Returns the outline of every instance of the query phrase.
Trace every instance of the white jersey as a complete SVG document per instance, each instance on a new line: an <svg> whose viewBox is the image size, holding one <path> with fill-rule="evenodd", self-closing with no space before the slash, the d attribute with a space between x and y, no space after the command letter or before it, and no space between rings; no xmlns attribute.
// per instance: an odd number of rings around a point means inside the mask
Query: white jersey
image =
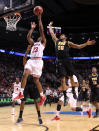
<svg viewBox="0 0 99 131"><path fill-rule="evenodd" d="M30 55L31 59L34 58L42 58L43 56L43 52L45 47L44 46L41 42L37 42L35 43L34 43L33 47L32 47Z"/></svg>
<svg viewBox="0 0 99 131"><path fill-rule="evenodd" d="M21 82L18 83L18 85L15 81L14 86L14 92L12 93L19 93L20 91L21 86Z"/></svg>
<svg viewBox="0 0 99 131"><path fill-rule="evenodd" d="M73 79L75 83L78 83L77 77L74 75L73 74ZM72 88L68 88L66 92L68 93L72 92ZM68 83L69 84L67 85L72 86L69 78ZM78 91L78 87L75 88L76 94Z"/></svg>

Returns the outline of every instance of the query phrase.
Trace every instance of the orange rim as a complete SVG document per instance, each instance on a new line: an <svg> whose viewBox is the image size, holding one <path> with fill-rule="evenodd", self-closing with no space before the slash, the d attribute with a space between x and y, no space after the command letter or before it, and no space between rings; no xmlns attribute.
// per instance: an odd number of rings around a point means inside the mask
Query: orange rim
<svg viewBox="0 0 99 131"><path fill-rule="evenodd" d="M13 13L20 17L13 19L9 18L11 19L9 19L8 16L4 17L5 20L12 20L16 20L21 18L21 14L17 12L15 13Z"/></svg>

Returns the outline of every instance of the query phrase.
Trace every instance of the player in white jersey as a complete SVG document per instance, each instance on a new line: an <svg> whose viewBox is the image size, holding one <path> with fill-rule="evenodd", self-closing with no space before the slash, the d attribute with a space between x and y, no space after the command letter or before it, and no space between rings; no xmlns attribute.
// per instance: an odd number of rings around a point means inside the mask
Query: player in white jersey
<svg viewBox="0 0 99 131"><path fill-rule="evenodd" d="M20 82L19 78L16 78L16 82L13 83L13 88L12 101L13 101L12 106L12 110L11 114L14 115L15 113L14 114L15 108L15 102L18 102L16 103L21 104L21 100L19 99L15 100L15 97L19 94L21 86L21 82Z"/></svg>
<svg viewBox="0 0 99 131"><path fill-rule="evenodd" d="M40 95L40 103L39 103L40 105L44 104L44 102L46 98L43 94L42 86L39 80L40 77L42 73L43 63L43 62L42 58L44 49L46 45L46 39L44 34L43 25L41 19L41 15L42 14L38 15L39 26L40 36L37 41L38 42L34 42L34 41L31 37L32 33L34 30L36 26L36 25L33 21L33 24L31 21L31 28L27 36L27 39L30 45L31 45L31 49L30 58L27 62L24 68L24 71L21 84L21 89L23 90L25 87L27 80L28 75L32 74L34 79L34 83L35 83L39 91ZM22 92L23 92L22 90L16 99L21 98L23 98L24 97Z"/></svg>
<svg viewBox="0 0 99 131"><path fill-rule="evenodd" d="M91 116L91 109L82 109L81 107L77 107L77 99L76 100L72 91L72 86L69 78L68 82L68 86L69 86L66 92L66 93L68 99L68 103L69 103L72 110L75 111L80 111L80 112L84 111L88 113L89 119ZM59 116L61 108L61 107L64 102L64 96L65 95L61 96L58 102L57 107L57 111L56 116L51 120L60 120L60 114ZM78 97L78 86L79 86L77 78L74 74L73 76L73 78L75 85L75 92L77 97Z"/></svg>

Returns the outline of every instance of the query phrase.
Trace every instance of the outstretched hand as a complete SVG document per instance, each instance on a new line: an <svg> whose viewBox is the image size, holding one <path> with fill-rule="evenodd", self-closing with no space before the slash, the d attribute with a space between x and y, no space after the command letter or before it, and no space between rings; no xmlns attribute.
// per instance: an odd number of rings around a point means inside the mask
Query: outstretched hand
<svg viewBox="0 0 99 131"><path fill-rule="evenodd" d="M31 22L31 29L35 29L36 27L36 26L35 22Z"/></svg>
<svg viewBox="0 0 99 131"><path fill-rule="evenodd" d="M97 42L94 40L93 40L88 39L87 44L88 45L93 45Z"/></svg>
<svg viewBox="0 0 99 131"><path fill-rule="evenodd" d="M52 26L53 25L53 21L52 20L49 24L49 26Z"/></svg>

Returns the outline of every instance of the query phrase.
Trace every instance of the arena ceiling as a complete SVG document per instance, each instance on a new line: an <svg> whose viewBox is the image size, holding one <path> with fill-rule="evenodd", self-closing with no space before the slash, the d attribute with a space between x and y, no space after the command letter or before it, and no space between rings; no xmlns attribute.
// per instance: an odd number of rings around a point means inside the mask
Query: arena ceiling
<svg viewBox="0 0 99 131"><path fill-rule="evenodd" d="M81 30L86 31L90 30L94 31L98 29L99 29L99 19L98 15L99 11L99 0L36 0L34 1L35 5L33 6L37 5L41 5L44 9L43 18L44 25L47 26L50 21L54 21L54 25L63 27L65 29L66 27L66 30L71 32L72 31L76 31L80 29ZM29 28L29 22L35 20L36 18L33 14L33 8L32 8L25 11L21 11L22 17L22 18L19 24L20 27ZM12 2L18 3L19 0L16 0L16 2L14 1ZM21 0L24 2L25 0ZM31 1L29 0L27 0L27 1Z"/></svg>
<svg viewBox="0 0 99 131"><path fill-rule="evenodd" d="M51 20L52 20L56 23L55 24L68 28L66 29L71 28L85 28L83 27L87 28L91 28L95 27L94 28L99 26L99 17L98 19L99 6L98 4L94 4L92 5L88 4L87 0L86 0L87 4L88 5L84 4L79 4L78 3L82 2L84 0L78 0L79 2L77 3L77 0L74 2L75 0L74 1L72 0L39 0L37 1L36 2L37 5L42 5L44 8L44 15L43 15L45 19L44 20L45 24L46 24ZM93 1L91 0L90 0L88 1Z"/></svg>

